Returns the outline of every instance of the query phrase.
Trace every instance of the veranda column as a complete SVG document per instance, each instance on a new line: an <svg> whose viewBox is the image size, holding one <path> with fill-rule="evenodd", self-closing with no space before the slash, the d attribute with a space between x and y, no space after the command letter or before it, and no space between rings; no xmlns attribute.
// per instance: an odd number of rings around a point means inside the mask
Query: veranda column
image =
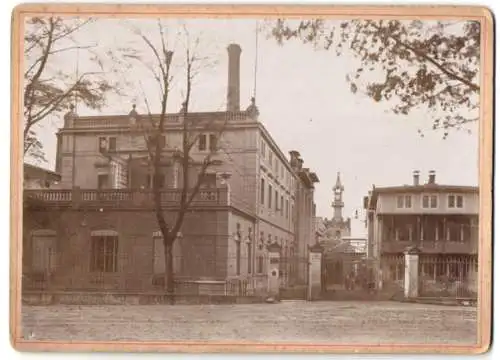
<svg viewBox="0 0 500 360"><path fill-rule="evenodd" d="M419 293L419 276L418 272L419 268L419 251L417 247L412 247L406 248L405 255L405 273L404 292L405 298L409 299L418 297Z"/></svg>

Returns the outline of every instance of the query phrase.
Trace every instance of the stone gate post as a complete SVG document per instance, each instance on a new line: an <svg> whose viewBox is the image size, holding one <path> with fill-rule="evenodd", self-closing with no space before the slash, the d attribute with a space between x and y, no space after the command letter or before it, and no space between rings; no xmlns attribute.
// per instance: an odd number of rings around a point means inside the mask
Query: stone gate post
<svg viewBox="0 0 500 360"><path fill-rule="evenodd" d="M280 261L281 247L278 243L274 243L267 246L268 254L268 267L267 265L268 273L268 284L267 289L268 297L275 300L279 299L280 279Z"/></svg>
<svg viewBox="0 0 500 360"><path fill-rule="evenodd" d="M405 250L405 266L404 289L404 294L405 298L409 299L418 297L419 293L419 248L412 246Z"/></svg>
<svg viewBox="0 0 500 360"><path fill-rule="evenodd" d="M310 301L319 299L321 295L322 287L321 279L322 271L321 260L322 262L322 254L323 248L317 243L314 245L309 247L308 277L308 294L307 299Z"/></svg>

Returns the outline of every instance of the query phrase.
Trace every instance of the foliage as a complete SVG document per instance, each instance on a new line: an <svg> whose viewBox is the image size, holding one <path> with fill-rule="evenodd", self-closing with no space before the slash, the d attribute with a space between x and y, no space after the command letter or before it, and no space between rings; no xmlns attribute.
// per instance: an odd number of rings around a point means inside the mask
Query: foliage
<svg viewBox="0 0 500 360"><path fill-rule="evenodd" d="M281 44L292 39L298 39L305 43L321 48L335 51L336 55L346 54L346 50L351 52L358 63L354 71L346 77L352 92L356 93L361 89L376 102L387 101L394 113L406 115L416 108L426 108L431 112L433 119L432 129L443 129L445 137L451 128L459 129L466 124L478 120L479 98L480 24L474 21L452 22L380 20L357 20L330 22L323 20L304 20L295 25L282 20L278 20L272 24L271 36Z"/></svg>
<svg viewBox="0 0 500 360"><path fill-rule="evenodd" d="M95 44L84 45L75 40L75 35L84 27L94 22L93 19L80 20L55 17L33 17L28 19L25 24L24 49L24 130L23 134L24 146L24 154L38 160L45 160L43 145L38 136L36 128L52 116L59 116L70 108L73 103L78 102L91 109L99 109L105 105L106 93L118 89L106 73L103 56L97 52ZM61 61L63 55L75 52L75 69L64 70ZM76 65L80 60L80 56L95 66L95 71L83 71L77 74L78 70Z"/></svg>

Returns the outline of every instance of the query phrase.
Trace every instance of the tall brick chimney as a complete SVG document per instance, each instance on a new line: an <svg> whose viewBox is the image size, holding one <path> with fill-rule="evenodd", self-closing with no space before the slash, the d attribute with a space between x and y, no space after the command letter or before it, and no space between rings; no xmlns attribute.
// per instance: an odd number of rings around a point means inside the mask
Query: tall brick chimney
<svg viewBox="0 0 500 360"><path fill-rule="evenodd" d="M227 49L228 51L228 77L227 100L227 112L236 112L240 111L240 63L241 47L237 44L230 44Z"/></svg>

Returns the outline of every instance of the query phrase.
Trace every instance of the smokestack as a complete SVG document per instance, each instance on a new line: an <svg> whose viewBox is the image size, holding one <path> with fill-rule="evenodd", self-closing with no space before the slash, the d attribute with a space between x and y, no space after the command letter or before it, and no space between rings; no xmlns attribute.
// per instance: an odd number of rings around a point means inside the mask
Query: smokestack
<svg viewBox="0 0 500 360"><path fill-rule="evenodd" d="M417 170L413 171L413 184L414 186L418 186L419 184L419 172L420 171Z"/></svg>
<svg viewBox="0 0 500 360"><path fill-rule="evenodd" d="M428 182L430 184L435 184L436 182L436 175L434 170L430 170L432 171L429 171L429 175Z"/></svg>
<svg viewBox="0 0 500 360"><path fill-rule="evenodd" d="M227 49L228 51L228 77L227 100L227 112L236 112L240 111L240 63L241 47L237 44L230 44Z"/></svg>

